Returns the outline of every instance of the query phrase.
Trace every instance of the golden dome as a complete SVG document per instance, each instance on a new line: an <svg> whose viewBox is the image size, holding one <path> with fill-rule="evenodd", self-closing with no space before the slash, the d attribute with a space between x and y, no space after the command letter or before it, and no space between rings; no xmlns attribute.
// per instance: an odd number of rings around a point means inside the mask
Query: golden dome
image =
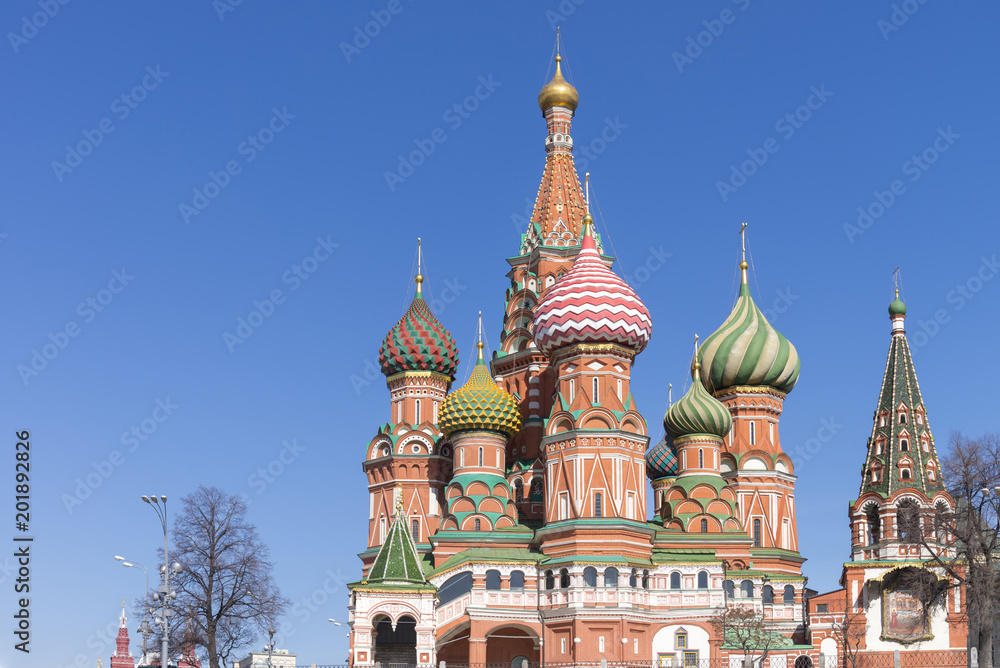
<svg viewBox="0 0 1000 668"><path fill-rule="evenodd" d="M579 102L579 96L577 90L565 80L562 74L560 65L561 55L556 55L556 71L551 81L542 88L538 96L538 105L543 112L550 107L557 106L567 107L574 112Z"/></svg>

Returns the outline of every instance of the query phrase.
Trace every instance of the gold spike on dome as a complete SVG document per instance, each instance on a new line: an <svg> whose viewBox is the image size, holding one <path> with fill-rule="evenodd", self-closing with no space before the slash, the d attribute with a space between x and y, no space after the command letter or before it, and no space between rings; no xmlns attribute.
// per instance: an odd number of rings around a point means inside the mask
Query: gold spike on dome
<svg viewBox="0 0 1000 668"><path fill-rule="evenodd" d="M556 68L553 78L541 90L538 96L539 107L543 112L552 107L557 106L565 107L573 111L578 107L579 95L576 89L564 79L561 70L561 56L557 54L555 58Z"/></svg>

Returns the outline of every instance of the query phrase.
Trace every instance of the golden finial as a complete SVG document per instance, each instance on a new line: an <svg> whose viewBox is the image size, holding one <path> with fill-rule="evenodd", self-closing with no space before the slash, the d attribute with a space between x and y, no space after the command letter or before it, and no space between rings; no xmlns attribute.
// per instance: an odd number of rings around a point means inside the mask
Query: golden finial
<svg viewBox="0 0 1000 668"><path fill-rule="evenodd" d="M477 343L478 355L478 360L484 360L484 356L483 351L484 345L482 339L482 320L481 311L480 309L478 319L478 339Z"/></svg>
<svg viewBox="0 0 1000 668"><path fill-rule="evenodd" d="M418 237L418 262L417 273L415 278L415 282L417 286L417 293L419 296L422 292L422 283L424 279L421 272L422 266L422 247L421 238Z"/></svg>
<svg viewBox="0 0 1000 668"><path fill-rule="evenodd" d="M556 64L555 74L550 82L543 87L538 97L539 108L544 112L548 109L555 106L565 107L574 112L579 102L579 96L575 88L564 79L561 70L560 39L558 27L557 29L556 52L555 60Z"/></svg>
<svg viewBox="0 0 1000 668"><path fill-rule="evenodd" d="M590 173L586 171L585 178L585 205L586 213L590 214L589 213L589 179Z"/></svg>
<svg viewBox="0 0 1000 668"><path fill-rule="evenodd" d="M400 518L403 514L403 493L402 486L397 484L394 489L396 499L395 506L396 516Z"/></svg>
<svg viewBox="0 0 1000 668"><path fill-rule="evenodd" d="M739 266L741 270L741 277L742 283L747 284L747 270L749 266L746 260L745 231L748 225L745 221L742 225L739 233L741 238L741 261Z"/></svg>
<svg viewBox="0 0 1000 668"><path fill-rule="evenodd" d="M699 338L697 334L695 334L694 343L694 358L692 367L697 377L698 371L701 367L698 357L698 342Z"/></svg>

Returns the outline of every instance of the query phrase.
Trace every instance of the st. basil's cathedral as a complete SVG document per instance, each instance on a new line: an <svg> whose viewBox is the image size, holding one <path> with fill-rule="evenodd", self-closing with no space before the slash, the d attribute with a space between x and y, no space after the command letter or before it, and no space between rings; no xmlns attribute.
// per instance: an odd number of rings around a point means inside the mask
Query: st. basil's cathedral
<svg viewBox="0 0 1000 668"><path fill-rule="evenodd" d="M745 652L711 623L726 606L750 606L764 619L770 632L768 666L802 668L844 653L838 624L860 625L862 653L966 649L962 590L926 614L913 593L897 583L901 570L922 568L931 548L947 551L946 542L919 545L922 525L955 509L941 482L940 464L905 337L905 305L897 298L890 307L891 343L858 499L850 507L851 553L838 591L818 595L806 589L797 537L794 463L781 447L779 428L785 400L799 379L800 361L794 345L770 325L751 297L744 258L738 299L717 330L694 348L690 387L662 418L666 436L654 445L630 385L631 365L651 340L652 315L632 288L612 270L574 166L571 126L580 95L563 77L558 54L554 76L537 97L546 125L544 172L529 226L510 264L499 349L487 356L480 334L471 378L452 390L460 360L455 341L424 301L419 264L413 301L382 342L379 362L390 393L390 417L367 446L363 467L369 481L369 525L361 579L350 586L350 661L353 666L464 664L575 664L600 662L682 666L739 665ZM647 517L647 496L652 492L653 517ZM928 578L945 577L927 567Z"/></svg>

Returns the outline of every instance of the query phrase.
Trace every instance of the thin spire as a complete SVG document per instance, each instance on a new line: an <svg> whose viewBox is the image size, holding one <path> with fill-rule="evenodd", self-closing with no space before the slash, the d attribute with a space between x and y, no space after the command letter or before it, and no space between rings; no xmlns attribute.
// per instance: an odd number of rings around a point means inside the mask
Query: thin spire
<svg viewBox="0 0 1000 668"><path fill-rule="evenodd" d="M478 342L477 340L478 357L477 361L484 361L484 356L483 351L484 345L482 339L482 318L481 311L480 309L478 319Z"/></svg>
<svg viewBox="0 0 1000 668"><path fill-rule="evenodd" d="M741 238L741 261L739 266L741 270L741 280L742 284L748 284L747 275L747 270L749 266L746 260L746 254L745 233L748 223L743 222L739 233Z"/></svg>
<svg viewBox="0 0 1000 668"><path fill-rule="evenodd" d="M589 179L590 173L586 171L585 178L585 210L589 215Z"/></svg>
<svg viewBox="0 0 1000 668"><path fill-rule="evenodd" d="M415 278L416 288L416 297L422 297L422 283L424 278L421 272L422 266L422 247L421 238L418 237L418 259L417 274Z"/></svg>
<svg viewBox="0 0 1000 668"><path fill-rule="evenodd" d="M698 356L698 342L699 338L697 334L695 334L694 343L694 353L692 367L692 380L695 382L700 382L700 371L701 365Z"/></svg>
<svg viewBox="0 0 1000 668"><path fill-rule="evenodd" d="M672 407L672 383L668 385L668 407Z"/></svg>
<svg viewBox="0 0 1000 668"><path fill-rule="evenodd" d="M560 26L557 26L556 47L556 60L557 62L561 61L560 50Z"/></svg>

